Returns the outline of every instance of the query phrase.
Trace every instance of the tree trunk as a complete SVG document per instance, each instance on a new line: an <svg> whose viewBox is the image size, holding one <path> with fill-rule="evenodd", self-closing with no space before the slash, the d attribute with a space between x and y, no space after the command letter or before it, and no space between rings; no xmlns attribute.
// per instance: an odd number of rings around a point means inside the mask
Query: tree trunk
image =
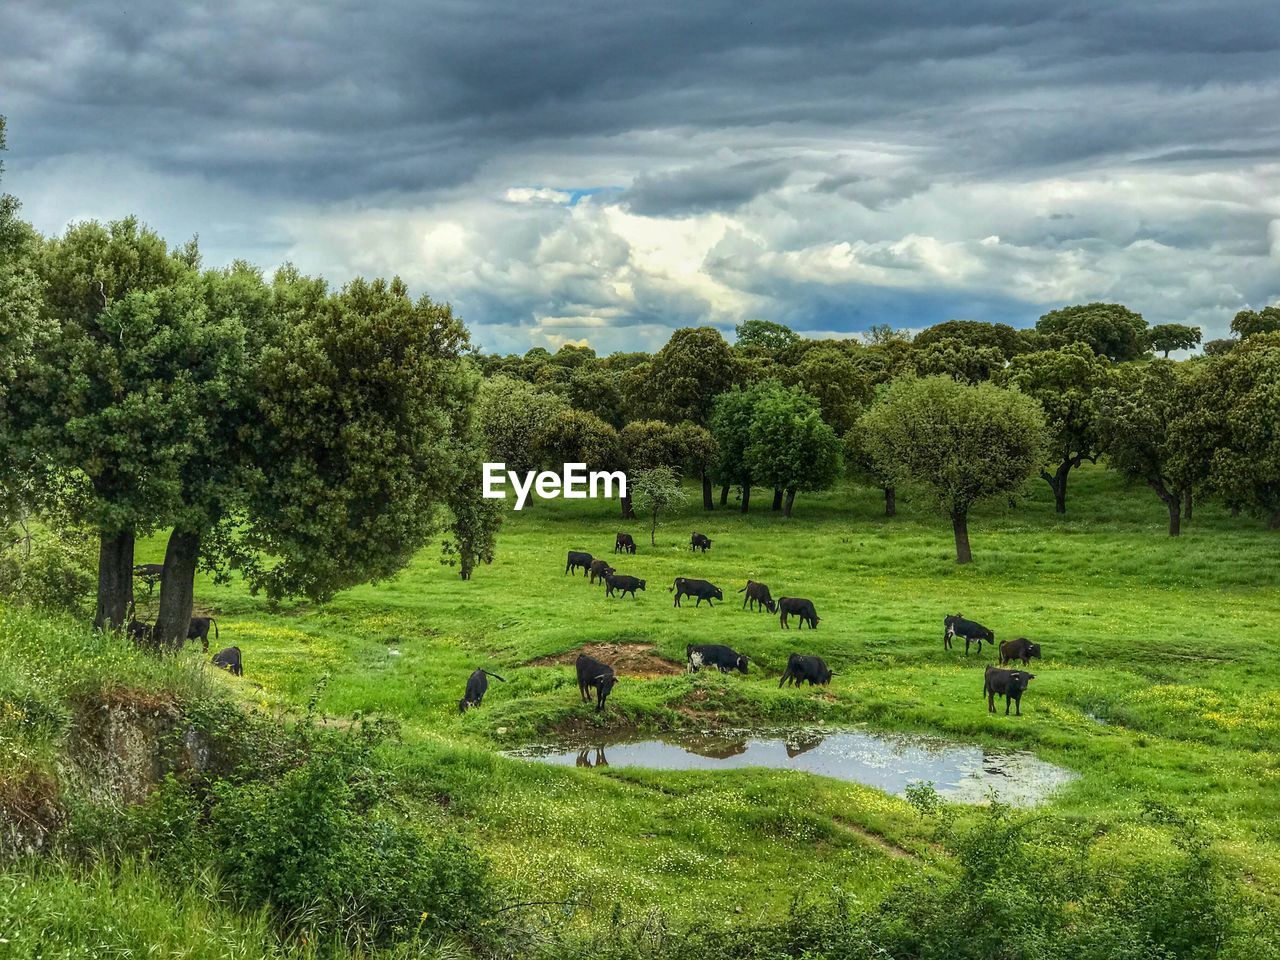
<svg viewBox="0 0 1280 960"><path fill-rule="evenodd" d="M1230 516L1237 519L1240 515L1241 509L1238 504L1230 504ZM1272 516L1273 521L1280 517L1280 512Z"/></svg>
<svg viewBox="0 0 1280 960"><path fill-rule="evenodd" d="M1276 510L1270 517L1268 521L1268 528L1272 530L1280 530L1280 510ZM1238 516L1238 507L1236 508Z"/></svg>
<svg viewBox="0 0 1280 960"><path fill-rule="evenodd" d="M896 516L896 488L892 486L887 486L883 488L884 493L885 513L886 517L892 517Z"/></svg>
<svg viewBox="0 0 1280 960"><path fill-rule="evenodd" d="M621 513L623 519L634 519L635 515L632 505L630 494L625 494L620 497Z"/></svg>
<svg viewBox="0 0 1280 960"><path fill-rule="evenodd" d="M1180 535L1181 507L1181 498L1179 494L1171 493L1161 479L1147 481L1149 485L1166 505L1169 512L1169 536L1175 537Z"/></svg>
<svg viewBox="0 0 1280 960"><path fill-rule="evenodd" d="M658 513L656 509L653 512L651 526L651 547L656 547L656 525Z"/></svg>
<svg viewBox="0 0 1280 960"><path fill-rule="evenodd" d="M772 510L777 511L781 510L783 504L784 490L780 487L775 487L774 492Z"/></svg>
<svg viewBox="0 0 1280 960"><path fill-rule="evenodd" d="M711 479L704 470L702 474L703 502L704 510L711 511L714 509L713 496L713 485Z"/></svg>
<svg viewBox="0 0 1280 960"><path fill-rule="evenodd" d="M192 615L194 580L200 545L200 534L175 530L170 535L165 556L159 607L154 633L155 642L160 649L180 649L186 641Z"/></svg>
<svg viewBox="0 0 1280 960"><path fill-rule="evenodd" d="M952 515L956 553L956 563L965 564L972 562L972 557L967 528L967 512Z"/></svg>
<svg viewBox="0 0 1280 960"><path fill-rule="evenodd" d="M783 516L789 519L792 515L792 511L797 488L793 486L787 488L785 500L783 508Z"/></svg>
<svg viewBox="0 0 1280 960"><path fill-rule="evenodd" d="M1078 465L1074 459L1061 462L1056 469L1053 475L1042 469L1040 475L1049 485L1054 494L1055 504L1055 511L1059 514L1066 514L1066 495L1069 473L1072 467Z"/></svg>
<svg viewBox="0 0 1280 960"><path fill-rule="evenodd" d="M721 486L720 501L721 508L727 506L727 503L730 491L730 484L726 483Z"/></svg>
<svg viewBox="0 0 1280 960"><path fill-rule="evenodd" d="M1191 486L1187 486L1183 492L1183 516L1188 521L1192 520L1193 514L1193 491Z"/></svg>
<svg viewBox="0 0 1280 960"><path fill-rule="evenodd" d="M749 483L743 484L741 489L742 493L741 504L741 513L745 514L749 512L749 507L751 491L751 487Z"/></svg>
<svg viewBox="0 0 1280 960"><path fill-rule="evenodd" d="M126 624L133 597L134 535L132 531L100 535L97 606L94 623L98 629L122 629Z"/></svg>

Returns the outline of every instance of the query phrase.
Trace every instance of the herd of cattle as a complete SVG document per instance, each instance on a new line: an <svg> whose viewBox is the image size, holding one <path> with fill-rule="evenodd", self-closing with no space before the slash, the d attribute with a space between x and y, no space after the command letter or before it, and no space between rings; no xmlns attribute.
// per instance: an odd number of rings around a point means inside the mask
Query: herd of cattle
<svg viewBox="0 0 1280 960"><path fill-rule="evenodd" d="M996 713L995 696L1004 696L1006 717L1014 706L1019 717L1021 698L1035 675L1023 669L1005 669L1016 659L1026 668L1031 658L1041 658L1040 645L1023 638L999 643L999 667L985 667L983 693L989 712ZM742 608L779 615L780 625L789 630L789 618L798 619L798 628L816 629L821 620L811 599L786 597L774 599L767 584L750 580L737 592L744 595ZM581 572L591 584L602 583L606 597L623 596L646 590L646 579L618 573L608 561L583 551L568 551L565 575ZM579 691L583 702L595 702L598 713L619 679L612 666L584 653L575 661ZM747 674L750 658L723 644L690 644L686 646L686 668L691 674L705 668ZM827 685L834 674L820 656L791 652L778 685ZM954 639L964 639L966 657L972 644L980 655L983 643L996 644L994 631L957 613L944 617L944 649L951 650ZM706 580L677 577L667 591L673 594L673 606L680 607L682 598L695 598L695 607L725 599L722 589ZM478 668L468 679L465 695L459 703L459 711L480 706L488 686L487 676L503 679ZM614 554L635 555L637 548L632 535L619 532L615 539ZM713 542L700 532L691 535L690 551L706 554Z"/></svg>

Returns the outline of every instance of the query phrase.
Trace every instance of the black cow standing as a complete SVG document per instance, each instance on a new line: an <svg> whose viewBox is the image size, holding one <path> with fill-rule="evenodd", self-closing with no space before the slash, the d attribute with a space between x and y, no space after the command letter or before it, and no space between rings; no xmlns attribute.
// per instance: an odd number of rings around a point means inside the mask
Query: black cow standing
<svg viewBox="0 0 1280 960"><path fill-rule="evenodd" d="M567 555L567 561L565 570L565 574L575 571L580 568L583 570L584 576L588 575L593 558L590 553L575 551L569 551Z"/></svg>
<svg viewBox="0 0 1280 960"><path fill-rule="evenodd" d="M1019 638L1015 640L1003 642L999 645L999 663L1002 667L1014 660L1021 660L1024 666L1028 665L1031 658L1041 658L1041 652L1040 645L1032 642L1025 638Z"/></svg>
<svg viewBox="0 0 1280 960"><path fill-rule="evenodd" d="M949 651L952 647L952 637L961 636L965 641L965 653L968 654L971 643L977 643L977 653L981 653L982 644L984 640L990 644L995 642L994 632L981 624L963 618L962 614L951 616L945 616L944 621L944 645Z"/></svg>
<svg viewBox="0 0 1280 960"><path fill-rule="evenodd" d="M691 551L701 550L704 554L711 548L712 541L703 534L694 532L691 537Z"/></svg>
<svg viewBox="0 0 1280 960"><path fill-rule="evenodd" d="M728 646L717 644L700 644L698 645L687 645L686 650L688 672L694 673L705 667L714 667L724 674L736 669L745 675L748 671L749 658L738 653Z"/></svg>
<svg viewBox="0 0 1280 960"><path fill-rule="evenodd" d="M192 616L188 628L187 639L201 639L203 652L207 653L209 648L209 632L211 625L214 631L215 641L221 640L215 618L209 617L202 617Z"/></svg>
<svg viewBox="0 0 1280 960"><path fill-rule="evenodd" d="M817 656L810 656L793 653L789 655L787 666L779 683L780 688L789 682L798 687L807 682L811 685L827 685L833 675L822 658Z"/></svg>
<svg viewBox="0 0 1280 960"><path fill-rule="evenodd" d="M584 702L591 702L591 689L596 691L596 712L602 711L607 698L618 680L613 667L585 654L580 654L576 662L577 679L581 697Z"/></svg>
<svg viewBox="0 0 1280 960"><path fill-rule="evenodd" d="M496 674L477 668L469 677L467 682L464 696L459 702L459 712L464 712L470 708L477 708L481 706L488 687L487 677L491 676L503 683L505 679Z"/></svg>
<svg viewBox="0 0 1280 960"><path fill-rule="evenodd" d="M759 612L767 610L770 614L777 612L777 603L773 600L768 586L763 583L748 580L746 586L737 592L745 593L743 605L744 610L749 606Z"/></svg>
<svg viewBox="0 0 1280 960"><path fill-rule="evenodd" d="M709 606L713 606L712 599L723 600L723 594L720 588L704 580L677 577L669 591L675 593L673 606L680 607L682 596L688 596L697 598L695 606L699 606L703 600L707 601Z"/></svg>
<svg viewBox="0 0 1280 960"><path fill-rule="evenodd" d="M614 573L614 568L609 565L605 560L597 558L591 561L589 568L590 583L594 584L597 579L604 581L607 575Z"/></svg>
<svg viewBox="0 0 1280 960"><path fill-rule="evenodd" d="M130 620L127 626L127 634L130 639L139 644L150 642L153 637L153 626L147 623L135 620Z"/></svg>
<svg viewBox="0 0 1280 960"><path fill-rule="evenodd" d="M229 671L236 676L243 676L242 656L239 646L232 646L223 649L214 654L210 661L216 666Z"/></svg>
<svg viewBox="0 0 1280 960"><path fill-rule="evenodd" d="M634 555L636 552L636 545L631 535L627 533L619 532L616 536L614 553L622 552Z"/></svg>
<svg viewBox="0 0 1280 960"><path fill-rule="evenodd" d="M610 573L604 577L606 597L612 597L617 589L624 597L628 592L636 599L635 591L638 589L642 591L646 591L646 580L627 575L617 575Z"/></svg>
<svg viewBox="0 0 1280 960"><path fill-rule="evenodd" d="M983 692L987 699L990 713L995 713L994 696L1003 695L1006 700L1006 716L1008 715L1011 702L1017 705L1016 715L1020 716L1020 701L1022 695L1035 675L1021 670L1009 670L991 666L987 666L984 673L984 687Z"/></svg>
<svg viewBox="0 0 1280 960"><path fill-rule="evenodd" d="M789 629L788 615L799 618L801 630L807 622L812 629L816 629L821 618L817 615L812 601L804 598L785 598L779 598L777 603L780 614L780 622L782 627Z"/></svg>

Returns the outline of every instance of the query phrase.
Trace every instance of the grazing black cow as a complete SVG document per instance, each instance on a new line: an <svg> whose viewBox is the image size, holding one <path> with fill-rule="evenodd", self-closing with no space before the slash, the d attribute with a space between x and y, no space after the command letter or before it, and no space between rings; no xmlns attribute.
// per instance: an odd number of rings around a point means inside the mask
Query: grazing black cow
<svg viewBox="0 0 1280 960"><path fill-rule="evenodd" d="M698 645L687 645L686 650L688 672L694 673L705 667L714 667L724 674L736 669L745 675L748 671L749 658L736 652L727 646L719 644L700 644Z"/></svg>
<svg viewBox="0 0 1280 960"><path fill-rule="evenodd" d="M751 608L761 612L767 610L770 614L777 612L777 604L771 597L770 591L767 585L759 582L748 580L746 586L737 592L745 594L743 605L744 610L750 603Z"/></svg>
<svg viewBox="0 0 1280 960"><path fill-rule="evenodd" d="M646 580L627 575L617 575L610 573L604 577L606 596L612 597L616 589L624 596L629 592L636 599L635 591L638 589L642 591L646 591Z"/></svg>
<svg viewBox="0 0 1280 960"><path fill-rule="evenodd" d="M590 553L575 551L569 551L567 555L567 560L565 572L567 574L580 568L583 570L584 576L588 575L593 558Z"/></svg>
<svg viewBox="0 0 1280 960"><path fill-rule="evenodd" d="M712 541L703 534L694 532L691 537L691 551L701 550L704 554L712 546Z"/></svg>
<svg viewBox="0 0 1280 960"><path fill-rule="evenodd" d="M609 565L605 560L597 558L592 560L589 567L590 583L594 584L598 579L604 582L606 575L614 573L614 568Z"/></svg>
<svg viewBox="0 0 1280 960"><path fill-rule="evenodd" d="M464 696L459 702L459 712L464 712L470 708L477 708L481 706L488 687L487 677L491 676L501 682L505 682L504 678L485 670L478 668L468 677Z"/></svg>
<svg viewBox="0 0 1280 960"><path fill-rule="evenodd" d="M1031 658L1041 658L1041 652L1040 645L1032 642L1025 638L1019 638L1013 641L1002 642L999 646L999 662L1002 667L1013 660L1020 659L1025 667Z"/></svg>
<svg viewBox="0 0 1280 960"><path fill-rule="evenodd" d="M673 605L680 608L682 595L698 598L695 606L699 606L704 599L712 606L711 599L722 600L723 596L721 589L705 580L677 577L669 591L675 594Z"/></svg>
<svg viewBox="0 0 1280 960"><path fill-rule="evenodd" d="M149 596L153 594L155 586L163 579L164 564L138 564L133 567L133 575L145 584Z"/></svg>
<svg viewBox="0 0 1280 960"><path fill-rule="evenodd" d="M210 627L213 626L215 640L221 640L215 618L209 617L201 617L193 616L190 621L187 634L187 640L201 639L203 652L207 653L209 649L209 643L208 639Z"/></svg>
<svg viewBox="0 0 1280 960"><path fill-rule="evenodd" d="M608 696L618 680L612 667L585 654L580 654L576 662L577 677L580 694L584 702L591 702L590 690L594 688L596 692L596 711L601 711Z"/></svg>
<svg viewBox="0 0 1280 960"><path fill-rule="evenodd" d="M780 688L789 682L798 687L807 682L811 685L827 685L833 675L821 657L793 653L789 655L787 666L779 683Z"/></svg>
<svg viewBox="0 0 1280 960"><path fill-rule="evenodd" d="M212 656L211 662L216 666L229 671L236 676L242 676L243 672L241 651L237 645L222 649Z"/></svg>
<svg viewBox="0 0 1280 960"><path fill-rule="evenodd" d="M812 601L804 598L789 598L783 597L776 602L780 613L780 622L783 627L789 629L788 616L796 616L800 621L800 629L807 622L812 629L816 629L821 618L817 615Z"/></svg>
<svg viewBox="0 0 1280 960"><path fill-rule="evenodd" d="M634 555L636 552L636 545L631 535L627 533L619 532L616 536L614 552L616 553L620 552L627 553Z"/></svg>
<svg viewBox="0 0 1280 960"><path fill-rule="evenodd" d="M981 624L963 618L962 614L951 616L945 616L944 621L944 645L947 650L952 648L952 637L961 636L965 641L965 653L968 654L970 643L977 643L977 653L981 653L982 644L984 640L990 644L995 642L994 632Z"/></svg>
<svg viewBox="0 0 1280 960"><path fill-rule="evenodd" d="M150 642L153 638L153 625L143 622L131 619L127 625L127 636L136 643L145 643Z"/></svg>
<svg viewBox="0 0 1280 960"><path fill-rule="evenodd" d="M1011 701L1017 705L1016 715L1020 716L1020 701L1022 695L1035 675L1024 671L1002 669L988 665L984 673L984 694L987 698L990 713L995 713L994 696L1003 695L1006 700L1006 716L1008 715Z"/></svg>

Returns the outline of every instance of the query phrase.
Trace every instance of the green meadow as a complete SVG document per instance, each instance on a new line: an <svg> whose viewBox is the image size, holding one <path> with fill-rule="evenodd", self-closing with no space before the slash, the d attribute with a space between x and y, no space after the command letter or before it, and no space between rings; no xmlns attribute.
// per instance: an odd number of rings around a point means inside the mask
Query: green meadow
<svg viewBox="0 0 1280 960"><path fill-rule="evenodd" d="M465 583L429 547L395 580L347 591L326 605L271 605L234 583L197 580L197 608L215 613L223 644L242 647L246 676L214 679L248 709L285 718L312 712L333 726L375 716L396 721L401 734L381 748L396 773L407 815L428 830L461 831L520 898L561 904L581 923L651 909L694 920L709 902L734 905L748 917L777 917L797 897L840 892L866 904L910 871L949 870L936 819L877 789L788 771L671 772L550 767L504 757L501 750L575 734L808 725L916 732L994 748L1024 750L1080 774L1034 812L1094 830L1103 849L1118 857L1145 856L1158 847L1151 816L1195 819L1248 895L1268 902L1280 893L1280 728L1278 535L1211 502L1200 505L1181 538L1165 536L1166 511L1154 496L1099 468L1075 474L1066 518L1055 515L1047 484L1029 482L1018 498L979 509L970 521L975 563L957 567L949 528L923 501L899 495L897 517L885 518L878 490L843 486L822 495L801 495L790 521L772 512L762 493L747 516L730 507L705 514L695 493L682 513L661 519L653 547L643 520L620 521L616 502L544 501L507 515L496 560ZM1043 645L1020 717L988 714L981 691L983 669L997 654L943 650L943 615L958 612L991 626L1000 640L1025 636ZM638 599L608 599L581 576L564 575L565 553L574 548L610 557L617 530L633 533L640 549L614 566L648 581ZM774 595L812 598L822 619L819 630L782 630L776 617L742 611L739 590L748 578L768 582ZM571 659L588 644L616 655L622 678L602 715L579 700ZM724 642L753 658L750 676L683 673L684 647L689 642ZM820 654L837 673L829 688L778 689L778 677L791 651ZM675 576L705 577L724 589L724 603L674 609L668 588ZM499 674L482 708L460 715L457 708L468 673L479 665ZM715 542L706 556L688 550L693 529ZM951 823L976 821L980 809L956 804ZM137 561L160 561L163 542L144 544Z"/></svg>

